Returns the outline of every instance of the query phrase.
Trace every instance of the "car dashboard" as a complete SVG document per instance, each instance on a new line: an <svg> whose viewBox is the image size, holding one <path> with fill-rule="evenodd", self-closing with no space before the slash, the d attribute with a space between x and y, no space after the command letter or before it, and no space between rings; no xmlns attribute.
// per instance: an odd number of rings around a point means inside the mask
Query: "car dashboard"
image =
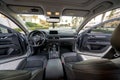
<svg viewBox="0 0 120 80"><path fill-rule="evenodd" d="M50 30L48 35L47 33L47 41L56 41L60 42L65 41L70 41L75 39L75 34L62 33L58 33L60 32L53 30L55 31L51 30Z"/></svg>
<svg viewBox="0 0 120 80"><path fill-rule="evenodd" d="M75 49L76 34L75 33L70 31L71 32L64 32L57 30L40 30L40 33L41 31L44 35L45 33L45 40L44 45L43 43L40 47L39 45L40 52L36 52L39 53L50 53L48 54L53 53L55 53L53 54L57 53L59 54L56 56L53 57L59 57L58 55L62 54L62 53L71 52L75 50Z"/></svg>

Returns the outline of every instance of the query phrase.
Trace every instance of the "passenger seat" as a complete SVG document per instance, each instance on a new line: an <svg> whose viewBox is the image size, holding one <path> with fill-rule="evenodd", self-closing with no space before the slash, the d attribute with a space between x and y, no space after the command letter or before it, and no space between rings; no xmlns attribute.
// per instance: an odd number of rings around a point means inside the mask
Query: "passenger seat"
<svg viewBox="0 0 120 80"><path fill-rule="evenodd" d="M108 59L96 59L81 61L82 62L77 62L71 65L69 64L65 64L65 70L67 71L65 71L67 74L67 79L70 80L89 80L87 79L92 80L120 80L120 56L118 58L110 60ZM113 33L112 37L111 42L112 47L115 49L116 53L120 55L120 36L119 37L120 31L120 24L115 30Z"/></svg>
<svg viewBox="0 0 120 80"><path fill-rule="evenodd" d="M78 54L75 52L70 52L62 54L61 59L63 64L72 64L78 62L83 61L83 57Z"/></svg>

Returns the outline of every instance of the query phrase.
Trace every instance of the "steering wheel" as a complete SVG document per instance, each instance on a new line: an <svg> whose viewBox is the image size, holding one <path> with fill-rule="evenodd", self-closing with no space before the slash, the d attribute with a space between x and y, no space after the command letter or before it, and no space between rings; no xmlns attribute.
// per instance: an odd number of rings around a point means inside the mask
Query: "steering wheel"
<svg viewBox="0 0 120 80"><path fill-rule="evenodd" d="M28 39L31 46L35 47L39 47L39 46L43 45L46 39L46 37L45 33L41 31L35 30L36 31L32 31L28 36Z"/></svg>

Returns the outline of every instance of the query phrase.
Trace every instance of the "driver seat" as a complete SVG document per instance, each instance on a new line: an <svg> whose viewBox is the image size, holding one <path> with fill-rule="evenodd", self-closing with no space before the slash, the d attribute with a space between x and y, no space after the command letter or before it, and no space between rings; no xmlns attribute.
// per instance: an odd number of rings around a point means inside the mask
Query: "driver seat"
<svg viewBox="0 0 120 80"><path fill-rule="evenodd" d="M36 56L31 56L22 61L17 68L17 70L21 70L30 71L32 74L33 75L31 79L29 80L43 80L44 78L44 73L46 66L47 62L47 58L45 56L35 55Z"/></svg>
<svg viewBox="0 0 120 80"><path fill-rule="evenodd" d="M31 74L31 79L29 80L43 80L44 78L44 72L47 62L47 58L45 56L37 55L31 55L27 57L22 61L20 63L18 66L16 72L17 70L20 71L18 70L29 71ZM22 47L25 49L22 51L26 52L27 50L28 43L25 37L20 35L18 35L22 37L20 37L20 41L22 38Z"/></svg>
<svg viewBox="0 0 120 80"><path fill-rule="evenodd" d="M31 56L27 58L25 62L27 63L24 65L24 70L35 71L33 70L42 69L44 70L46 66L47 62L47 58L45 56L35 55L36 56Z"/></svg>
<svg viewBox="0 0 120 80"><path fill-rule="evenodd" d="M65 64L65 68L67 75L67 79L70 80L89 80L87 79L92 80L120 80L120 57L119 59L120 55L120 35L119 37L120 31L120 24L115 30L113 33L111 41L112 46L115 50L118 55L119 53L119 57L115 59L110 60L106 59L96 59L83 61L74 63L75 64Z"/></svg>
<svg viewBox="0 0 120 80"><path fill-rule="evenodd" d="M40 69L44 70L47 63L47 58L45 56L37 55L31 55L29 56L22 61L17 68L17 70L27 70L32 71ZM23 52L27 52L28 47L27 49L28 45L28 43L26 37L20 34L19 35L19 40L20 40L22 45L21 45L23 49Z"/></svg>

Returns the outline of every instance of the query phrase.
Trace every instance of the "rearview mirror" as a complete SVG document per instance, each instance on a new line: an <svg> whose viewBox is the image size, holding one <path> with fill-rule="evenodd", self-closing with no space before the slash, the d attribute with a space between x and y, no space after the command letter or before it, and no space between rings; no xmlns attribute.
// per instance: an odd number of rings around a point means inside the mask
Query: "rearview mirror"
<svg viewBox="0 0 120 80"><path fill-rule="evenodd" d="M58 17L50 17L46 18L46 21L50 23L56 23L60 22L60 18Z"/></svg>

